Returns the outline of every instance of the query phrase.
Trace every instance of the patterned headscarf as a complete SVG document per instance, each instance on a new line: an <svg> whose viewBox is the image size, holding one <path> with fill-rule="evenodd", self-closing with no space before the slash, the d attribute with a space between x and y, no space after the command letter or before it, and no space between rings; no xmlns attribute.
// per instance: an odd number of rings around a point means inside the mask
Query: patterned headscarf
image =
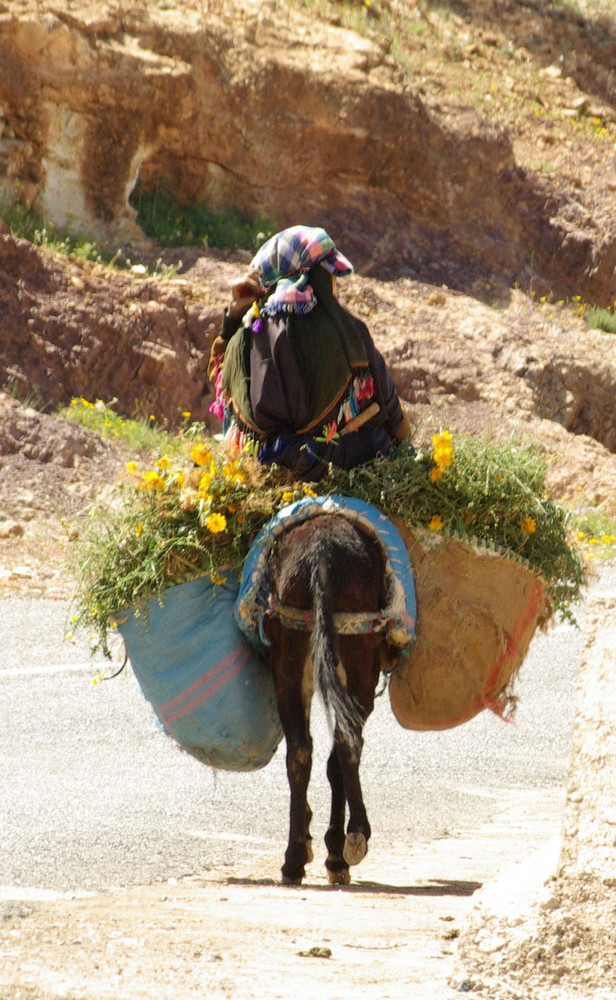
<svg viewBox="0 0 616 1000"><path fill-rule="evenodd" d="M284 230L269 239L260 249L251 262L251 267L259 271L263 287L267 290L273 288L272 293L261 307L261 311L271 315L277 312L294 312L300 315L310 312L318 302L306 273L318 262L334 276L344 276L353 272L353 266L336 248L332 239L323 229L303 226L295 226Z"/></svg>

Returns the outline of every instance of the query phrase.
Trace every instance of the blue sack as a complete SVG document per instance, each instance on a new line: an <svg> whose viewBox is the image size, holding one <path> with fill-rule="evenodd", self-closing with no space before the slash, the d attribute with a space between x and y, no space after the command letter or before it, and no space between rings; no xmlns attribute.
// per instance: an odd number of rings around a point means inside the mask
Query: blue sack
<svg viewBox="0 0 616 1000"><path fill-rule="evenodd" d="M215 586L207 576L165 590L160 601L152 597L145 605L118 616L117 623L135 674L145 696L153 707L164 728L184 749L204 763L223 770L246 771L259 769L270 761L282 737L272 675L266 664L246 642L235 623L233 611L237 595L237 581Z"/></svg>

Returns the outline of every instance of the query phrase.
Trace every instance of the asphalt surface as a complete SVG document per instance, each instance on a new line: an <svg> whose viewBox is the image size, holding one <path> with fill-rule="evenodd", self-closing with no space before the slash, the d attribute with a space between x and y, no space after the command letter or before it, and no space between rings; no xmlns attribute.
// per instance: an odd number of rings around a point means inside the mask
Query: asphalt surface
<svg viewBox="0 0 616 1000"><path fill-rule="evenodd" d="M0 599L0 886L69 892L157 882L284 851L286 840L288 796L283 743L266 769L239 774L210 770L180 750L160 729L130 670L113 680L94 685L91 680L100 669L112 673L114 665L90 659L88 644L65 641L70 611L65 603L24 597ZM518 681L519 706L514 724L506 724L487 711L457 729L432 733L405 732L394 719L385 693L366 727L362 779L375 842L401 847L466 832L495 818L519 792L540 798L564 787L569 759L576 679L582 638L582 630L560 623L534 639ZM324 772L330 737L319 705L314 712L315 757L310 799L314 813L313 836L322 838L328 818L329 791ZM613 567L592 589L596 592L613 592L616 579Z"/></svg>

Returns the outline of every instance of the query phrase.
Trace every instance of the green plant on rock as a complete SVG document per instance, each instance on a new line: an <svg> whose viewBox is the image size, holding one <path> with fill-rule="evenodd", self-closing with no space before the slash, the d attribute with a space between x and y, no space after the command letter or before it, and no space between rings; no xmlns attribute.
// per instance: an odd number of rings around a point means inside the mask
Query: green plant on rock
<svg viewBox="0 0 616 1000"><path fill-rule="evenodd" d="M137 220L144 232L162 246L174 247L185 246L210 246L228 252L240 249L253 251L276 231L274 223L261 214L249 215L233 205L224 211L213 210L204 199L186 207L178 205L162 184L151 190L138 182L129 200L137 212Z"/></svg>
<svg viewBox="0 0 616 1000"><path fill-rule="evenodd" d="M135 274L165 277L173 277L177 272L177 265L167 265L159 258L152 264L135 264L128 250L123 247L109 247L93 241L82 235L71 232L43 219L36 211L19 202L9 203L0 203L0 217L8 224L12 237L25 240L52 253L57 253L78 261L101 264L121 270L133 270Z"/></svg>
<svg viewBox="0 0 616 1000"><path fill-rule="evenodd" d="M595 306L588 308L585 314L586 322L589 328L594 329L598 329L610 333L616 333L616 315L610 310Z"/></svg>
<svg viewBox="0 0 616 1000"><path fill-rule="evenodd" d="M75 422L107 439L121 441L129 450L143 452L175 452L181 447L181 443L176 436L169 433L158 425L152 415L147 418L128 418L116 412L113 406L114 401L106 403L98 398L94 403L82 397L76 397L71 400L70 406L60 409L60 415Z"/></svg>

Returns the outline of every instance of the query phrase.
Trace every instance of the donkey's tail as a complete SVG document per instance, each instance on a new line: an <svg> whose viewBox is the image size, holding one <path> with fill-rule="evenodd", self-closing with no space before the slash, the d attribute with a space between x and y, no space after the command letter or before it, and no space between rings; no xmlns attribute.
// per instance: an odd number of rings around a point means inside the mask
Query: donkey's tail
<svg viewBox="0 0 616 1000"><path fill-rule="evenodd" d="M322 549L313 563L311 578L311 587L313 600L312 615L311 650L316 683L321 693L330 721L334 723L354 756L359 756L361 749L361 733L364 720L359 703L348 692L338 670L338 646L333 617L331 566L327 551Z"/></svg>

